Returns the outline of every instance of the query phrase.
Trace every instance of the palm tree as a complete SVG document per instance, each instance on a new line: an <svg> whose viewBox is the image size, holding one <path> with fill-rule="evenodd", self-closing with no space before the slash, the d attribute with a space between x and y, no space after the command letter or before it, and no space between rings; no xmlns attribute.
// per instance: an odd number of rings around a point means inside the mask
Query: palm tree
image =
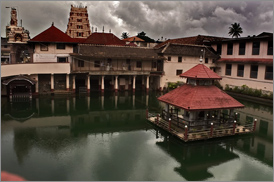
<svg viewBox="0 0 274 182"><path fill-rule="evenodd" d="M241 26L240 28L240 23L236 23L236 21L234 24L230 24L233 26L229 27L229 33L227 34L232 35L232 39L234 37L238 38L239 37L241 33L243 33Z"/></svg>
<svg viewBox="0 0 274 182"><path fill-rule="evenodd" d="M129 33L125 32L123 32L121 36L124 40L125 39L129 37Z"/></svg>

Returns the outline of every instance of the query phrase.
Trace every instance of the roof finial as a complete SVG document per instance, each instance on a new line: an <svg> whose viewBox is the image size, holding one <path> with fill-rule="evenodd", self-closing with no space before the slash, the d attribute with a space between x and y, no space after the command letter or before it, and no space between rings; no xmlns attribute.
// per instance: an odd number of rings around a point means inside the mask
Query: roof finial
<svg viewBox="0 0 274 182"><path fill-rule="evenodd" d="M97 32L97 26L95 29L95 32Z"/></svg>
<svg viewBox="0 0 274 182"><path fill-rule="evenodd" d="M52 26L54 26L54 22L52 22Z"/></svg>
<svg viewBox="0 0 274 182"><path fill-rule="evenodd" d="M111 33L111 29L110 28L109 33Z"/></svg>
<svg viewBox="0 0 274 182"><path fill-rule="evenodd" d="M104 25L103 27L103 34L104 32Z"/></svg>

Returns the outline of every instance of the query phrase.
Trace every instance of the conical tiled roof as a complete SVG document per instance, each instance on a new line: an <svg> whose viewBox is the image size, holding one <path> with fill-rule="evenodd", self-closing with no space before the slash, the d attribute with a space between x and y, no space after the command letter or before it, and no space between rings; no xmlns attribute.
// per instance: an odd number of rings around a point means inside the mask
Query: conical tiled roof
<svg viewBox="0 0 274 182"><path fill-rule="evenodd" d="M180 77L190 78L199 79L216 79L221 80L222 78L218 75L203 64L199 64L195 66L189 70L184 73L181 74Z"/></svg>
<svg viewBox="0 0 274 182"><path fill-rule="evenodd" d="M173 90L162 96L158 98L158 100L177 107L182 108L186 110L192 111L197 110L206 110L221 109L242 108L245 106L215 86L212 85L208 86L196 86L186 84L182 86Z"/></svg>

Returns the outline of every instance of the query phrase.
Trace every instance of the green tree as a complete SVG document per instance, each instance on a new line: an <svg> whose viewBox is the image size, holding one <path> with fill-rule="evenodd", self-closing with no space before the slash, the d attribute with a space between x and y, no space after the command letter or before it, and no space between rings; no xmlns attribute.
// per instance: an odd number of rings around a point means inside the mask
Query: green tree
<svg viewBox="0 0 274 182"><path fill-rule="evenodd" d="M231 36L232 34L232 38L235 37L237 38L240 37L240 34L243 33L242 29L240 25L240 23L236 23L236 21L233 25L232 23L230 28L229 26L229 33L227 33Z"/></svg>
<svg viewBox="0 0 274 182"><path fill-rule="evenodd" d="M125 32L123 32L121 36L123 40L124 39L125 39L129 37L129 33Z"/></svg>

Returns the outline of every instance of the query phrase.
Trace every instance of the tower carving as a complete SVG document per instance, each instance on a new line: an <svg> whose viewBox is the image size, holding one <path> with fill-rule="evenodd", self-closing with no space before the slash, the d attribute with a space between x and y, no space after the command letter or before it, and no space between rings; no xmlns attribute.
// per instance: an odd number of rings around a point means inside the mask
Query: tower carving
<svg viewBox="0 0 274 182"><path fill-rule="evenodd" d="M71 10L69 16L67 27L66 34L73 38L87 38L91 33L90 29L90 25L88 17L87 6L83 7L82 6L76 7L75 8L72 4L71 6Z"/></svg>

